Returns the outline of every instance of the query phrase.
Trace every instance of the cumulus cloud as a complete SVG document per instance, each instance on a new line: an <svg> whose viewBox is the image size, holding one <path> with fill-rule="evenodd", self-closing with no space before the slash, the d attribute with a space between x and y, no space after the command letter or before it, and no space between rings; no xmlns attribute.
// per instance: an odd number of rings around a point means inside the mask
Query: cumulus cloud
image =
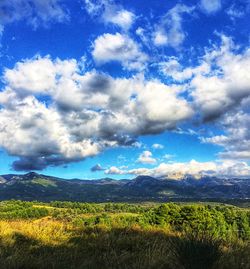
<svg viewBox="0 0 250 269"><path fill-rule="evenodd" d="M105 17L105 21L115 24L126 30L130 28L133 23L135 19L135 15L131 12L123 9L123 10L116 11L110 10L106 13Z"/></svg>
<svg viewBox="0 0 250 269"><path fill-rule="evenodd" d="M105 174L110 174L115 175L113 174L120 175L125 174L124 171L114 166L110 167L110 168L105 170Z"/></svg>
<svg viewBox="0 0 250 269"><path fill-rule="evenodd" d="M201 8L205 13L209 14L213 14L217 12L221 9L222 5L221 4L221 0L201 0L200 4Z"/></svg>
<svg viewBox="0 0 250 269"><path fill-rule="evenodd" d="M250 52L249 48L244 49L240 48L227 36L221 35L221 45L212 45L212 48L206 50L205 54L200 60L200 64L196 66L184 67L177 58L172 57L167 61L160 64L160 69L163 74L171 78L178 83L180 83L184 89L188 90L189 94L193 101L193 105L197 112L205 122L215 120L224 133L216 136L200 138L202 142L215 144L225 148L219 153L219 157L225 159L233 159L248 160L250 156L249 150L250 146L249 141L249 115L248 111L250 96Z"/></svg>
<svg viewBox="0 0 250 269"><path fill-rule="evenodd" d="M250 160L250 135L249 131L250 121L250 115L243 112L237 112L239 113L226 115L221 121L221 123L225 132L225 135L220 135L209 137L201 137L202 142L206 143L210 143L224 147L224 151L220 152L219 155L222 158L229 159L233 159Z"/></svg>
<svg viewBox="0 0 250 269"><path fill-rule="evenodd" d="M55 77L58 76L65 78L70 78L77 68L77 64L75 60L70 60L62 61L58 59L53 62L51 60L48 56L43 58L38 56L31 59L29 59L22 62L18 62L13 69L6 69L4 73L4 80L8 85L11 88L15 89L15 92L23 96L31 94L37 94L41 93L46 94L51 94L55 90L57 81L56 81Z"/></svg>
<svg viewBox="0 0 250 269"><path fill-rule="evenodd" d="M156 159L152 157L152 153L149 151L143 151L140 155L138 159L137 158L137 162L144 164L154 164L158 161Z"/></svg>
<svg viewBox="0 0 250 269"><path fill-rule="evenodd" d="M236 48L231 39L225 36L222 36L222 44L219 48L209 51L206 55L204 59L211 66L210 71L206 74L197 74L193 79L191 83L193 89L192 95L196 104L200 107L205 119L212 119L222 115L230 109L240 104L241 101L250 96L250 48L238 54Z"/></svg>
<svg viewBox="0 0 250 269"><path fill-rule="evenodd" d="M116 61L121 63L124 68L131 70L141 70L145 68L145 65L149 57L143 52L141 50L138 44L129 37L127 35L123 35L119 33L115 34L104 34L100 36L94 41L92 54L95 61L99 64L103 64L112 61Z"/></svg>
<svg viewBox="0 0 250 269"><path fill-rule="evenodd" d="M210 66L207 62L203 61L199 66L191 67L185 67L180 64L177 57L171 57L166 61L160 62L159 65L159 69L162 74L168 77L170 77L175 81L179 82L183 82L190 79L195 76L200 74L201 75L206 75L210 70Z"/></svg>
<svg viewBox="0 0 250 269"><path fill-rule="evenodd" d="M165 16L164 15L159 23L160 24L155 25L155 30L153 34L153 41L156 46L170 46L176 48L178 48L183 42L185 40L186 34L182 28L183 14L189 14L193 11L194 7L190 7L182 4L177 4L176 6L169 10Z"/></svg>
<svg viewBox="0 0 250 269"><path fill-rule="evenodd" d="M2 0L0 3L0 24L3 28L7 24L22 20L33 27L35 30L39 26L48 26L52 22L63 22L69 20L69 16L67 11L61 3L61 0L32 0L28 1L24 0Z"/></svg>
<svg viewBox="0 0 250 269"><path fill-rule="evenodd" d="M172 78L176 82L181 84L184 90L188 90L190 98L192 97L194 106L205 121L213 120L218 118L241 104L246 99L250 96L250 49L240 50L237 45L235 45L231 38L223 35L221 35L221 46L214 45L210 48L207 48L205 54L201 57L199 65L189 67L182 65L177 57L171 57L166 61L159 64L160 71L166 76Z"/></svg>
<svg viewBox="0 0 250 269"><path fill-rule="evenodd" d="M19 170L42 169L49 165L57 165L72 161L78 160L95 155L100 151L101 145L92 141L88 138L85 138L80 141L75 141L71 139L70 134L63 122L60 115L53 107L47 108L46 105L40 102L32 96L29 96L23 99L16 100L14 105L6 106L0 110L0 123L1 127L0 138L0 143L3 148L5 148L10 155L18 156L21 159L13 163L13 168Z"/></svg>
<svg viewBox="0 0 250 269"><path fill-rule="evenodd" d="M152 148L155 149L163 149L164 147L164 145L156 143L152 145Z"/></svg>
<svg viewBox="0 0 250 269"><path fill-rule="evenodd" d="M86 72L82 71L77 61L73 59L63 61L59 59L52 60L49 56L43 58L38 56L18 63L11 69L6 69L3 76L5 87L0 93L0 144L9 154L21 158L13 164L13 168L17 170L42 169L51 165L58 165L69 162L76 161L98 154L106 148L120 145L125 146L135 146L139 143L135 140L141 135L160 133L166 130L175 128L178 123L192 116L192 110L187 101L180 97L178 88L168 86L158 81L151 81L140 78L114 78L103 73L99 73L94 70Z"/></svg>
<svg viewBox="0 0 250 269"><path fill-rule="evenodd" d="M186 175L189 175L198 176L207 171L215 170L216 168L215 163L211 162L200 163L194 160L191 161L186 163L162 163L158 166L154 168L150 169L146 168L143 174L152 176L157 177L164 177L175 178L177 179L182 178ZM128 172L131 174L137 174L142 172L141 169L133 169Z"/></svg>
<svg viewBox="0 0 250 269"><path fill-rule="evenodd" d="M91 172L96 172L106 170L99 164L94 165L92 168L91 166L91 170L90 168Z"/></svg>
<svg viewBox="0 0 250 269"><path fill-rule="evenodd" d="M84 0L85 4L85 8L89 15L96 17L98 16L101 17L102 21L107 24L112 24L118 26L124 30L128 30L132 25L135 21L136 17L134 13L130 11L125 9L120 5L111 0L99 0L95 1L91 0Z"/></svg>
<svg viewBox="0 0 250 269"><path fill-rule="evenodd" d="M182 179L186 176L192 176L196 178L200 178L203 176L215 176L220 178L245 177L250 177L250 166L246 162L230 161L231 160L223 161L199 162L192 160L190 162L162 163L158 166L153 168L139 168L128 170L118 170L119 174L144 175L160 178ZM115 174L116 168L117 167L113 167L113 174Z"/></svg>

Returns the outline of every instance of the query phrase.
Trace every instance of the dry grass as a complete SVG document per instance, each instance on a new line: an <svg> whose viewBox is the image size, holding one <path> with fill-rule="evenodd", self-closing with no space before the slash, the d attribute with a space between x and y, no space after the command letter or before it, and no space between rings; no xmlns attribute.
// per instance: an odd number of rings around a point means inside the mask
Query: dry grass
<svg viewBox="0 0 250 269"><path fill-rule="evenodd" d="M48 216L44 218L35 220L22 220L4 221L0 221L0 235L2 239L11 238L15 234L19 233L26 237L40 241L42 244L51 245L58 245L67 242L72 235L73 228L72 225L66 222L62 222L50 219Z"/></svg>
<svg viewBox="0 0 250 269"><path fill-rule="evenodd" d="M198 268L189 264L187 268L183 262L183 252L181 259L176 253L179 247L183 251L187 251L184 258L189 261L196 260L199 255L200 268L211 268L204 266L201 252L205 250L203 242L191 241L192 248L190 251L190 242L187 238L183 238L178 234L171 233L163 228L142 228L138 225L134 225L128 228L120 228L117 226L108 227L104 225L97 225L89 228L76 226L69 222L58 221L46 216L46 218L30 221L0 221L0 268L7 269L86 269L147 269ZM250 269L250 264L248 260L249 246L243 245L236 245L225 248L221 260L217 260L210 264L216 264L216 269ZM214 251L213 242L207 247L208 251ZM204 260L207 266L207 260Z"/></svg>

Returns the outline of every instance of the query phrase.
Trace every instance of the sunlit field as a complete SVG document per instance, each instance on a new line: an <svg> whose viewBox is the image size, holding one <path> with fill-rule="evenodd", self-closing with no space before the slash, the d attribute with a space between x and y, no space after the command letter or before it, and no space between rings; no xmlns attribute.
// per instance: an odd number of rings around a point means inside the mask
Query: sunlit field
<svg viewBox="0 0 250 269"><path fill-rule="evenodd" d="M150 204L139 205L125 204L94 204L63 202L52 202L48 204L33 202L7 201L0 204L0 260L1 268L61 268L91 268L95 269L104 268L110 269L129 268L226 268L240 268L245 269L250 268L249 253L250 249L249 242L250 235L249 220L250 214L249 210L231 206L213 205L180 205L171 203L158 205Z"/></svg>

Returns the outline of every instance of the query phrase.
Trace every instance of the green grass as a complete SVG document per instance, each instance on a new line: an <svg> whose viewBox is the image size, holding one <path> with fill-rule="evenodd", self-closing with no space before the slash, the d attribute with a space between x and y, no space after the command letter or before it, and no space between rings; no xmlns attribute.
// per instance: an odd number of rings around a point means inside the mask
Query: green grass
<svg viewBox="0 0 250 269"><path fill-rule="evenodd" d="M44 187L57 187L56 183L51 180L47 179L39 178L35 178L34 180L33 178L31 182L34 184L42 185Z"/></svg>
<svg viewBox="0 0 250 269"><path fill-rule="evenodd" d="M250 248L248 236L249 228L249 211L232 207L226 207L215 205L187 204L189 205L165 204L159 205L153 204L141 205L121 204L102 204L60 203L56 202L46 204L35 202L8 201L0 203L0 269L122 269L250 269ZM46 210L40 216L36 215L42 210Z"/></svg>

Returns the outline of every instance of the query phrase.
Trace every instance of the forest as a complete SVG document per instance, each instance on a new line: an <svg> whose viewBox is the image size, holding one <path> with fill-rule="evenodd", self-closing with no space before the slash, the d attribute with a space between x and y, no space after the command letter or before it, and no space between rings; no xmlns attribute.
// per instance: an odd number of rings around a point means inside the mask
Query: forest
<svg viewBox="0 0 250 269"><path fill-rule="evenodd" d="M142 203L138 204L120 203L88 203L55 201L48 203L44 203L36 201L28 202L13 200L0 202L0 260L1 268L12 269L23 268L27 269L36 268L95 269L156 268L169 269L173 268L200 269L225 268L246 269L250 268L250 209L230 205L214 203Z"/></svg>

